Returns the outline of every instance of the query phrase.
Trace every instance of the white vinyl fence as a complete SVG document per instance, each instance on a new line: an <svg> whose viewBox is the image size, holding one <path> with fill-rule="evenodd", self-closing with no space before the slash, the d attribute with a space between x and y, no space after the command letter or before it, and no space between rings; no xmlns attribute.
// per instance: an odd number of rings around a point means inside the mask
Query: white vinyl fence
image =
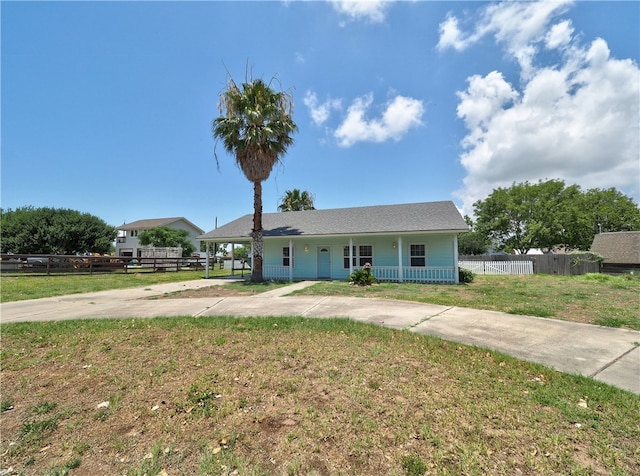
<svg viewBox="0 0 640 476"><path fill-rule="evenodd" d="M483 275L524 275L533 274L533 261L459 261L459 267L465 269L469 270L476 274Z"/></svg>
<svg viewBox="0 0 640 476"><path fill-rule="evenodd" d="M140 249L140 256L138 260L141 267L148 268L154 268L154 270L165 270L178 271L180 268L180 259L182 256L182 247L144 247Z"/></svg>

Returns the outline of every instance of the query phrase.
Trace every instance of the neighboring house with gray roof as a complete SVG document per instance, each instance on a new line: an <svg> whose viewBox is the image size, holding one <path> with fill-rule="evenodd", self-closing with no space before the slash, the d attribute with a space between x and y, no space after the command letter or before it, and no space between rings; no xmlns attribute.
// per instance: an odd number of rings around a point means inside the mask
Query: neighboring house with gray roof
<svg viewBox="0 0 640 476"><path fill-rule="evenodd" d="M384 281L441 282L458 283L458 233L468 231L468 226L452 201L423 203L270 213L263 214L264 245L263 256L263 275L265 279L288 280L317 279L345 279L356 269L370 262L375 278ZM254 214L248 214L197 238L206 243L227 243L250 244Z"/></svg>
<svg viewBox="0 0 640 476"><path fill-rule="evenodd" d="M200 249L197 237L205 232L204 230L198 227L184 217L172 217L168 218L143 219L119 226L116 241L116 256L130 256L136 258L141 257L141 251L144 246L140 245L138 238L139 233L158 227L163 226L175 229L181 229L189 231L188 239L194 244L196 250Z"/></svg>
<svg viewBox="0 0 640 476"><path fill-rule="evenodd" d="M623 232L608 232L595 235L591 248L591 251L604 257L602 265L601 271L605 273L622 273L640 270L640 231L627 231Z"/></svg>

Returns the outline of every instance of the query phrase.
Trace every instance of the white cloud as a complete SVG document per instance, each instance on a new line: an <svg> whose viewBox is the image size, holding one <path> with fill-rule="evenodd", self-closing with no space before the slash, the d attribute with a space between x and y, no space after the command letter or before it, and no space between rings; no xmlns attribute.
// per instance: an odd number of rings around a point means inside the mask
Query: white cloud
<svg viewBox="0 0 640 476"><path fill-rule="evenodd" d="M553 49L560 48L570 43L574 30L571 25L571 21L567 20L552 26L545 37L546 48Z"/></svg>
<svg viewBox="0 0 640 476"><path fill-rule="evenodd" d="M542 1L534 2L503 2L491 5L486 9L483 22L480 26L480 31L488 33L494 33L497 42L504 42L509 50L516 49L533 41L537 41L546 34L548 25L554 17L565 12L572 0L552 1Z"/></svg>
<svg viewBox="0 0 640 476"><path fill-rule="evenodd" d="M516 85L510 84L499 71L469 77L466 90L458 92L457 116L464 121L467 131L461 142L463 152L459 157L466 172L462 190L455 193L462 199L464 213L471 214L473 202L483 199L496 187L508 187L514 182L562 179L568 184L577 184L584 188L616 188L636 197L640 194L640 69L632 60L612 58L606 40L597 39L586 45L578 44L582 35L575 35L571 21L559 18L570 7L571 1L505 2L481 7L474 23L470 15L463 22L450 13L440 25L439 50L450 48L460 51L470 47L480 39L490 35L520 66L520 82ZM545 64L546 54L554 50L554 64Z"/></svg>
<svg viewBox="0 0 640 476"><path fill-rule="evenodd" d="M485 36L492 34L497 42L504 45L505 49L519 62L523 77L529 77L532 66L532 59L538 51L537 44L545 40L548 31L548 26L553 19L566 11L572 0L560 0L556 1L520 2L503 2L489 5L481 10L479 19L469 33L459 29L459 19L451 14L440 24L440 39L437 47L440 51L450 47L460 51L470 46ZM555 35L566 34L568 25L564 25L565 31L557 30ZM559 41L559 36L550 40Z"/></svg>
<svg viewBox="0 0 640 476"><path fill-rule="evenodd" d="M380 23L384 21L386 12L389 2L389 0L332 0L333 6L339 13L347 15L351 20L367 20L373 23Z"/></svg>
<svg viewBox="0 0 640 476"><path fill-rule="evenodd" d="M323 125L329 118L332 110L340 110L342 107L340 99L333 99L329 98L322 103L320 103L316 94L311 91L307 91L303 100L304 103L307 107L314 123L319 126Z"/></svg>
<svg viewBox="0 0 640 476"><path fill-rule="evenodd" d="M457 110L458 116L464 119L468 129L473 130L484 125L500 110L518 97L518 93L505 80L503 76L500 72L494 71L483 77L476 75L468 78L469 85L467 91L456 93L461 100Z"/></svg>
<svg viewBox="0 0 640 476"><path fill-rule="evenodd" d="M422 125L422 117L425 109L422 101L397 94L382 107L378 118L366 118L373 104L373 94L369 94L356 98L348 108L339 125L334 130L325 125L330 121L332 112L339 112L343 110L342 100L329 97L321 103L316 93L312 91L307 91L303 100L315 125L320 126L325 126L326 133L336 139L340 147L349 147L358 142L383 142L389 140L400 140L410 129Z"/></svg>
<svg viewBox="0 0 640 476"><path fill-rule="evenodd" d="M473 202L486 197L494 188L509 186L514 182L561 178L568 184L576 183L585 188L605 188L632 189L637 194L640 174L640 109L638 99L640 92L640 70L632 60L611 58L606 41L597 39L586 47L571 46L561 66L532 69L530 78L522 84L520 92L505 81L501 73L495 71L483 77L477 75L469 78L466 91L458 93L460 101L457 111L469 131L461 143L465 150L460 159L467 172L463 190L459 192L465 213L471 213ZM567 43L563 42L552 42L553 46Z"/></svg>
<svg viewBox="0 0 640 476"><path fill-rule="evenodd" d="M346 118L333 134L341 147L349 147L358 142L383 142L391 139L397 141L412 128L422 125L421 119L424 112L423 101L398 95L388 102L379 119L367 119L366 115L373 102L373 95L369 94L356 99L348 109Z"/></svg>
<svg viewBox="0 0 640 476"><path fill-rule="evenodd" d="M459 21L455 16L448 15L445 21L439 25L440 37L437 47L440 50L444 50L450 47L458 51L465 49L470 43L470 38L463 38L463 34L458 25Z"/></svg>

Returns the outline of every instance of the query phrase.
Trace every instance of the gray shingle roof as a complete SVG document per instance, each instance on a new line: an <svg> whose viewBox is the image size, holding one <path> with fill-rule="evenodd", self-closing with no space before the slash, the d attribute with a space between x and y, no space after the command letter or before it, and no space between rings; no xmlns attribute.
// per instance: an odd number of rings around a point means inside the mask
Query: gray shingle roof
<svg viewBox="0 0 640 476"><path fill-rule="evenodd" d="M287 236L314 236L401 233L447 231L459 232L468 231L468 227L455 205L449 201L363 207L271 213L263 214L264 237ZM198 237L201 240L217 240L246 239L250 237L253 221L253 214L249 214Z"/></svg>
<svg viewBox="0 0 640 476"><path fill-rule="evenodd" d="M168 226L176 222L181 220L190 225L199 232L203 232L203 230L192 223L184 217L172 217L168 218L159 218L138 220L130 223L121 225L116 228L119 230L146 230L162 226Z"/></svg>
<svg viewBox="0 0 640 476"><path fill-rule="evenodd" d="M615 232L603 233L595 235L594 240L591 247L591 251L604 256L604 262L611 264L640 264L640 231L631 231L627 232Z"/></svg>

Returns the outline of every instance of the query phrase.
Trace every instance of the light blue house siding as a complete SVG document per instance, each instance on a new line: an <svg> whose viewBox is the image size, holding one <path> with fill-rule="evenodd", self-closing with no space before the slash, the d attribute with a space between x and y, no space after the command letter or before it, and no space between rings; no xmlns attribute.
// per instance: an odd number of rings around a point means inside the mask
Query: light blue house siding
<svg viewBox="0 0 640 476"><path fill-rule="evenodd" d="M408 281L457 282L457 246L456 235L448 234L426 234L422 235L377 236L346 238L342 237L330 238L302 239L274 238L264 242L263 276L268 279L291 279L295 280L316 279L346 280L351 272L368 262L372 263L374 277L386 281ZM347 255L350 241L352 248L351 258ZM289 259L289 246L293 250L293 260Z"/></svg>

